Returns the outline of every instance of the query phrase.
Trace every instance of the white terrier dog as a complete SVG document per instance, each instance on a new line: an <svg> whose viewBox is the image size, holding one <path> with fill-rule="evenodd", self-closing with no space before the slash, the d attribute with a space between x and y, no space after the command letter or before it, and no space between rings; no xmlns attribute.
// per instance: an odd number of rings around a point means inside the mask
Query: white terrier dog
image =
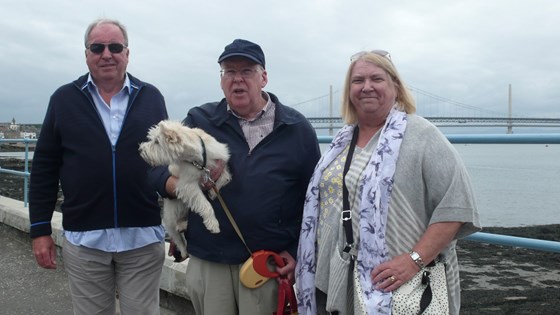
<svg viewBox="0 0 560 315"><path fill-rule="evenodd" d="M163 223L169 235L177 246L183 258L187 257L186 242L183 232L187 229L189 209L197 213L202 217L204 225L211 233L220 233L219 224L215 216L214 210L202 191L199 182L201 177L206 179L210 178L208 169L214 168L218 160L224 161L226 165L215 185L218 190L232 179L227 165L230 155L227 145L219 142L200 128L189 128L178 122L165 120L150 128L148 135L148 141L140 144L139 150L142 158L152 166L168 165L170 173L179 178L176 189L177 199L164 199L163 214ZM214 199L216 195L214 191L209 191L210 198Z"/></svg>

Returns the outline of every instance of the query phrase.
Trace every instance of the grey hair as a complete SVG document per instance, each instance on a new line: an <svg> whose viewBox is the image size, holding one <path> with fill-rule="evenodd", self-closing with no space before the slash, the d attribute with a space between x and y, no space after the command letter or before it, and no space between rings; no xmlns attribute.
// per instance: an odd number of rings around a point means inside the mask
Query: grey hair
<svg viewBox="0 0 560 315"><path fill-rule="evenodd" d="M118 21L113 19L102 18L94 21L87 27L84 38L84 42L86 49L88 46L88 42L89 36L94 28L97 26L104 24L112 24L118 27L121 31L123 35L124 39L124 43L123 43L125 47L128 47L128 36L127 31L125 26Z"/></svg>

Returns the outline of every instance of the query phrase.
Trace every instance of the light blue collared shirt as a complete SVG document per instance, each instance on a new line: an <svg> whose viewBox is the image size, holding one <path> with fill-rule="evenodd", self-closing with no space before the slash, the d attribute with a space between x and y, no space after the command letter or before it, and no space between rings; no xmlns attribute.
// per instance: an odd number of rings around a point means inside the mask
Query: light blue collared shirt
<svg viewBox="0 0 560 315"><path fill-rule="evenodd" d="M64 231L64 235L70 243L79 246L83 246L100 250L107 252L120 252L140 248L150 244L163 241L165 236L165 232L162 225L157 226L143 227L113 228L80 232ZM100 95L97 87L93 81L90 73L88 77L87 88L92 96L97 110L112 145L116 145L123 123L132 87L127 73L122 89L113 97L108 105Z"/></svg>

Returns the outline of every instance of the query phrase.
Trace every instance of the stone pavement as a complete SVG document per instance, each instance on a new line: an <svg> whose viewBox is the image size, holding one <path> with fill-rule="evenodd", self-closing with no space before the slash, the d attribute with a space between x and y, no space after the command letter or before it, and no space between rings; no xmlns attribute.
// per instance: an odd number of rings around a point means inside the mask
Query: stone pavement
<svg viewBox="0 0 560 315"><path fill-rule="evenodd" d="M0 313L4 315L72 315L72 305L69 293L67 280L62 263L62 257L57 258L58 266L57 270L46 270L38 266L32 253L31 242L28 234L0 222ZM163 308L160 315L174 315L179 313Z"/></svg>
<svg viewBox="0 0 560 315"><path fill-rule="evenodd" d="M61 258L58 259L59 267L55 270L48 270L41 268L36 264L31 248L31 243L28 234L6 225L0 223L0 250L1 254L0 263L0 305L2 305L2 313L6 315L27 315L34 314L65 315L72 314L72 305L68 289L68 285L64 271L61 265Z"/></svg>

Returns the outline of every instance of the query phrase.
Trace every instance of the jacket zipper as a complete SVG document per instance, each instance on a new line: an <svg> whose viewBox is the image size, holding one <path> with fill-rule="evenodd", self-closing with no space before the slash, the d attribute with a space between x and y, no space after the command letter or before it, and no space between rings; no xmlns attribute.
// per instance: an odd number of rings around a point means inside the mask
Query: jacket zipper
<svg viewBox="0 0 560 315"><path fill-rule="evenodd" d="M119 228L118 220L117 193L116 170L116 145L118 142L127 117L131 107L142 87L139 86L136 93L129 95L133 99L129 99L127 106L127 109L123 118L123 122L116 140L115 145L112 145L112 157L113 187L114 209L114 218L115 228ZM131 88L133 91L132 84L131 84Z"/></svg>
<svg viewBox="0 0 560 315"><path fill-rule="evenodd" d="M112 161L113 194L114 202L114 212L114 227L117 228L119 227L118 220L117 194L116 171L116 144L114 145L111 142ZM130 96L133 98L128 102L127 109L123 118L123 126L130 110L132 104L142 88L142 86L137 86L137 92ZM103 121L92 98L90 94L83 89L79 89L87 98L97 114L100 121L103 127ZM122 129L122 125L118 134L116 143L118 143ZM131 83L131 89L132 87L132 81ZM87 89L87 86L84 88ZM110 142L112 141L109 139Z"/></svg>

